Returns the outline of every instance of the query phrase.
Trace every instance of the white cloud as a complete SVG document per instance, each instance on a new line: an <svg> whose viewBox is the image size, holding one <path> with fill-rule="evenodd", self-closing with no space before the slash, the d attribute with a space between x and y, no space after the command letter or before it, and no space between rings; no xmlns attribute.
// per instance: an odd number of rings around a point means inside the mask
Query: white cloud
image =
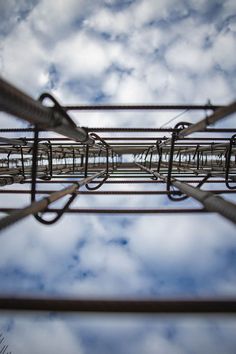
<svg viewBox="0 0 236 354"><path fill-rule="evenodd" d="M28 318L23 320L19 318L16 318L12 331L7 335L10 351L22 354L28 354L32 353L39 354L43 353L48 354L55 354L59 352L68 352L72 354L82 354L84 352L77 336L73 334L73 333L66 323L58 319L57 320L33 319Z"/></svg>
<svg viewBox="0 0 236 354"><path fill-rule="evenodd" d="M49 67L53 62L58 72L58 84L52 91L63 104L87 102L105 94L111 102L126 103L184 103L205 103L209 97L216 103L223 103L232 99L234 94L229 79L235 67L234 58L235 46L234 22L230 19L220 33L216 25L235 13L235 1L224 1L222 13L214 20L208 22L198 14L205 14L208 3L192 1L189 6L196 12L192 18L186 16L188 10L182 1L136 1L118 11L104 6L104 2L80 1L73 0L56 2L43 0L31 11L26 19L18 23L15 17L10 21L14 26L2 43L2 75L36 97L50 82ZM0 236L1 250L0 264L2 268L10 266L21 269L31 275L38 275L46 290L76 296L81 295L88 296L151 294L157 285L156 277L176 273L183 275L189 274L198 278L210 276L209 281L214 280L214 286L207 287L217 293L235 294L235 274L227 269L224 280L220 272L227 262L222 252L233 248L235 243L235 230L221 218L212 215L176 216L128 217L117 221L116 216L80 216L66 216L53 227L46 227L29 218L6 231ZM82 352L81 347L74 338L73 330L60 321L43 325L38 321L34 327L30 321L21 325L17 323L12 341L17 353L46 352L53 353L57 351ZM137 340L134 352L166 353L187 352L202 343L201 353L224 352L224 345L217 347L214 343L216 335L210 332L189 330L188 326L172 341L164 334L149 330ZM165 122L166 116L153 114L123 113L75 113L76 121L88 125L128 126L143 125L157 126ZM145 199L140 196L133 198L123 196L118 198L112 196L107 199L94 197L90 199L79 198L73 206L156 206L156 198ZM117 185L116 189L134 190L136 186ZM121 246L117 240L123 238L128 240L127 246ZM71 81L80 83L75 91L70 86ZM166 294L173 284L167 284L162 293ZM167 203L167 198L158 198L160 205ZM29 279L27 289L34 287ZM16 286L24 288L18 279ZM103 189L114 189L110 184ZM13 202L10 197L5 205ZM78 248L80 240L85 243ZM150 273L155 273L154 281ZM4 125L8 124L6 115ZM55 342L50 338L59 338ZM105 33L110 36L107 41Z"/></svg>
<svg viewBox="0 0 236 354"><path fill-rule="evenodd" d="M212 64L211 51L197 47L191 44L191 42L183 41L178 41L170 47L165 56L167 63L169 67L175 70L188 70L196 74L200 74L208 72L212 68Z"/></svg>
<svg viewBox="0 0 236 354"><path fill-rule="evenodd" d="M191 275L210 271L216 267L222 259L217 252L221 249L233 246L234 227L218 217L211 215L207 216L196 216L180 217L166 216L165 220L156 217L140 218L136 223L132 225L132 231L128 229L125 233L130 240L131 250L145 262L149 266L158 272L159 268L173 271L177 270L186 272L190 271ZM212 226L213 219L215 227ZM227 238L223 237L227 233ZM217 234L216 231L216 224L217 226Z"/></svg>
<svg viewBox="0 0 236 354"><path fill-rule="evenodd" d="M109 10L106 8L102 8L97 12L92 14L88 19L84 21L85 26L87 26L91 28L96 31L105 32L111 35L112 35L113 40L114 39L116 35L120 35L128 33L131 28L132 24L132 18L129 17L129 11L123 12L114 13L113 11Z"/></svg>
<svg viewBox="0 0 236 354"><path fill-rule="evenodd" d="M73 79L74 81L77 77L84 76L86 77L100 74L108 67L109 63L109 59L106 54L105 48L103 47L103 43L99 43L99 41L94 38L83 33L79 33L61 42L57 45L53 54L54 62L59 68L62 72L64 77L68 80ZM72 53L76 53L76 55L72 55Z"/></svg>
<svg viewBox="0 0 236 354"><path fill-rule="evenodd" d="M48 59L48 55L38 39L30 30L27 22L23 22L7 37L3 44L3 65L2 72L6 79L12 82L20 88L24 90L29 94L33 95L38 92L38 91L41 86L41 76L47 65Z"/></svg>
<svg viewBox="0 0 236 354"><path fill-rule="evenodd" d="M142 80L133 76L127 76L124 81L123 79L120 83L118 91L115 97L115 98L117 102L126 103L138 102L141 103L148 102L152 102L152 95L151 91L148 90L148 88Z"/></svg>
<svg viewBox="0 0 236 354"><path fill-rule="evenodd" d="M177 2L179 1L168 0L164 2L158 2L154 0L147 1L143 0L135 3L132 11L134 18L135 24L140 27L144 25L153 21L156 21L161 19L164 20L169 16L172 11L179 15L186 15L187 11L183 3Z"/></svg>
<svg viewBox="0 0 236 354"><path fill-rule="evenodd" d="M236 46L235 35L231 32L223 32L218 35L215 39L214 44L212 50L212 55L215 61L222 69L228 71L226 72L230 72L230 70L235 70L236 68L234 57L232 54L236 51Z"/></svg>

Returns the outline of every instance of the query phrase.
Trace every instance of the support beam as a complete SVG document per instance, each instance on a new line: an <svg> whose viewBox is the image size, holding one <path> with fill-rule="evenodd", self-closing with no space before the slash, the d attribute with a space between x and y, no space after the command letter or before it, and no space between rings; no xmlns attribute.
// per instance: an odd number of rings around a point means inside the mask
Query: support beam
<svg viewBox="0 0 236 354"><path fill-rule="evenodd" d="M235 224L236 224L236 205L233 203L225 200L221 197L212 193L201 190L199 188L193 187L186 183L178 181L177 179L171 178L171 184L177 188L183 193L193 198L201 203L208 211L212 212L216 212L223 216ZM140 167L141 170L148 172L158 178L166 182L168 178L164 176L155 171L148 168L138 163L135 164Z"/></svg>
<svg viewBox="0 0 236 354"><path fill-rule="evenodd" d="M0 231L11 225L12 225L30 215L32 215L42 211L46 208L52 203L58 200L67 195L73 194L75 192L81 187L86 184L98 177L100 177L105 174L105 170L97 173L89 177L83 179L75 183L68 187L64 188L64 189L51 194L47 197L41 200L33 202L32 204L20 210L16 211L0 220Z"/></svg>
<svg viewBox="0 0 236 354"><path fill-rule="evenodd" d="M75 127L66 119L64 115L57 110L43 105L40 102L33 99L32 98L13 86L2 79L0 79L0 110L13 115L17 117L25 120L32 124L36 125L46 130L51 130L55 132L59 133L72 139L72 140L79 141L85 144L94 145L95 141L87 135L87 131L83 128Z"/></svg>
<svg viewBox="0 0 236 354"><path fill-rule="evenodd" d="M34 311L61 312L70 313L74 312L89 313L112 313L125 314L129 313L136 314L180 314L193 314L197 315L202 314L231 314L235 315L236 311L236 298L228 298L184 299L131 299L127 300L121 299L89 299L81 298L77 299L61 298L55 298L7 297L0 297L0 310L9 311Z"/></svg>

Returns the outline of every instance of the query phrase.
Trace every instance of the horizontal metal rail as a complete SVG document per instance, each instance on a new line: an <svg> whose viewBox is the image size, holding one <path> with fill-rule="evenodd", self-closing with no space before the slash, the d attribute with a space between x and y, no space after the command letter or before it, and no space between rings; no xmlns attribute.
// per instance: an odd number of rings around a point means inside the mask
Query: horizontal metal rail
<svg viewBox="0 0 236 354"><path fill-rule="evenodd" d="M11 297L0 297L0 310L9 311L33 311L60 312L71 313L75 312L88 313L111 313L124 314L128 313L133 314L148 314L152 315L157 314L176 314L180 315L189 314L193 314L197 315L204 314L209 314L236 315L236 298L217 298L195 299L110 299L89 299L81 298L77 299L67 298L53 298Z"/></svg>
<svg viewBox="0 0 236 354"><path fill-rule="evenodd" d="M100 110L155 110L208 110L215 110L221 108L225 107L224 106L207 104L205 105L169 105L161 104L157 105L153 104L96 104L98 105L92 104L94 105L76 105L64 106L63 108L68 111L73 110L85 111Z"/></svg>
<svg viewBox="0 0 236 354"><path fill-rule="evenodd" d="M129 179L125 180L108 180L103 183L105 184L164 184L165 182L161 180L134 180ZM37 181L37 183L42 184L53 184L68 183L73 183L76 181L72 179L63 179L61 180L55 180L45 181L41 180ZM220 179L216 179L216 180L205 181L205 183L224 184L225 184L225 180ZM189 182L187 183L198 183L202 180L200 179L192 179L187 181ZM23 185L24 184L32 183L31 182L30 178L29 180L22 181ZM186 180L181 179L178 181L185 182L186 182ZM95 183L97 183L92 181L91 184ZM70 177L73 178L73 176Z"/></svg>
<svg viewBox="0 0 236 354"><path fill-rule="evenodd" d="M93 132L106 132L119 133L117 132L126 133L133 133L140 132L144 133L155 132L176 132L180 131L178 129L170 128L147 128L141 127L137 128L137 127L132 128L132 127L127 128L121 127L90 127L89 126L88 131ZM205 127L204 132L217 133L233 133L235 132L235 128L206 128Z"/></svg>
<svg viewBox="0 0 236 354"><path fill-rule="evenodd" d="M121 190L121 191L117 190L99 191L80 191L80 190L75 192L76 194L83 195L136 195L167 195L173 193L171 192L166 190L150 191L149 190L145 191L125 191ZM16 189L12 190L4 189L0 189L0 194L29 194L32 192L29 190L20 190ZM214 190L205 190L203 191L210 192L211 192L215 194L235 194L236 190L216 189ZM39 190L34 193L38 194L50 194L55 192L55 190L48 190L44 189L46 190Z"/></svg>
<svg viewBox="0 0 236 354"><path fill-rule="evenodd" d="M88 214L160 214L193 213L206 213L207 211L206 209L198 208L160 208L156 209L152 208L152 209L148 208L144 209L133 208L117 209L119 208L114 209L108 208L68 208L65 213ZM5 213L20 213L22 209L10 208L0 208L0 212ZM45 212L50 213L56 213L62 210L58 208L51 208L49 209L44 209ZM29 212L26 216L34 213L33 212ZM0 220L0 231L1 229L1 218Z"/></svg>

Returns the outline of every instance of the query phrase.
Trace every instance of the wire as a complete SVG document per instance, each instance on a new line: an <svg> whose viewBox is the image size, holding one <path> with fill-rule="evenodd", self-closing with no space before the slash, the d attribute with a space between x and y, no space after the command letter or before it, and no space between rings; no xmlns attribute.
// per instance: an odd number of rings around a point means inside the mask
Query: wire
<svg viewBox="0 0 236 354"><path fill-rule="evenodd" d="M167 122L160 127L161 128L162 128L173 121L177 118L181 116L187 112L188 110L189 112L189 108L186 109L182 112L172 118Z"/></svg>

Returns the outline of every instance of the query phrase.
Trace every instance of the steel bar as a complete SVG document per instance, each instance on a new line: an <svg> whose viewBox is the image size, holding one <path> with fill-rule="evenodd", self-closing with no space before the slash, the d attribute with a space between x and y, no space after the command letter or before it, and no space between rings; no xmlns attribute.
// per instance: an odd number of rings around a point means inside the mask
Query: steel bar
<svg viewBox="0 0 236 354"><path fill-rule="evenodd" d="M206 213L208 210L201 208L157 208L159 209L149 208L144 209L142 208L138 209L138 208L113 209L109 208L68 208L65 213L88 214L166 214L189 213ZM5 213L20 213L23 209L9 208L0 208L0 212ZM62 210L59 208L51 208L43 210L48 213L56 213ZM0 219L0 231L1 229L1 221L5 219ZM25 215L34 214L32 212Z"/></svg>
<svg viewBox="0 0 236 354"><path fill-rule="evenodd" d="M229 105L219 109L214 112L210 116L206 117L198 122L194 124L192 124L188 127L182 130L178 133L177 138L184 138L189 135L196 132L203 132L210 131L210 127L209 129L208 126L219 121L236 112L236 101L229 104ZM160 144L160 147L171 143L171 138L170 138Z"/></svg>
<svg viewBox="0 0 236 354"><path fill-rule="evenodd" d="M155 184L164 184L165 182L161 180L132 180L129 179L125 180L108 180L103 184ZM41 180L37 181L37 183L42 184L51 184L66 183L68 184L73 183L76 181L74 180L64 179L62 180L57 180L43 181ZM205 183L208 183L225 184L225 180L220 179L216 179L216 180L205 181ZM187 183L198 183L202 180L200 179L192 179L187 181L189 182ZM30 179L22 182L24 184L31 183L31 181ZM184 179L178 181L182 182L186 182L186 180L182 180ZM92 181L91 184L96 183Z"/></svg>
<svg viewBox="0 0 236 354"><path fill-rule="evenodd" d="M214 112L210 116L206 117L205 118L183 130L179 133L179 137L182 138L191 134L195 132L205 131L208 125L211 125L236 112L236 101L234 102L233 102L227 106L220 108Z"/></svg>
<svg viewBox="0 0 236 354"><path fill-rule="evenodd" d="M146 128L138 127L140 128L133 127L135 128L129 127L131 128L117 127L90 127L89 126L88 131L93 132L111 132L116 133L120 132L127 133L133 132L131 133L140 132L144 133L153 132L170 132L170 133L179 131L178 129L170 128ZM233 133L235 132L235 128L205 128L204 132L219 133Z"/></svg>
<svg viewBox="0 0 236 354"><path fill-rule="evenodd" d="M53 173L59 172L60 173L64 171L65 172L72 172L73 168L73 165L71 164L64 165L62 164L54 164L53 167ZM7 174L12 175L17 175L20 173L21 173L22 168L18 167L20 168L2 169L0 167L0 177L1 179L1 175ZM38 166L38 172L48 172L49 168L49 166L48 165ZM30 177L31 173L31 167L27 167L26 169L25 167L25 173L29 175ZM76 171L83 170L83 167L80 167L76 166Z"/></svg>
<svg viewBox="0 0 236 354"><path fill-rule="evenodd" d="M58 312L105 313L114 313L153 314L193 314L197 315L204 314L231 314L235 315L236 311L236 298L223 298L177 299L109 299L61 298L11 297L0 297L0 310L9 311L35 311Z"/></svg>
<svg viewBox="0 0 236 354"><path fill-rule="evenodd" d="M116 137L104 136L106 137L102 137L105 141L110 140L114 141L115 140L119 141L122 140L126 141L128 140L132 141L133 140L138 140L142 141L146 140L148 141L153 140L154 142L158 139L166 140L169 138L161 136L153 137L135 137L131 136L127 137L128 136L122 137ZM195 140L210 141L229 141L230 139L231 138L223 137L207 137L209 138L203 137L186 137L177 141L185 141L190 140L197 141ZM43 140L58 141L67 141L71 140L69 138L61 137L60 138L56 137L49 137L51 138L45 137L41 137L40 136L39 141ZM25 137L27 138L23 138L27 141L31 141L35 139L31 138ZM75 144L74 140L72 144ZM76 143L80 145L82 144L78 143ZM1 128L0 131L1 133Z"/></svg>
<svg viewBox="0 0 236 354"><path fill-rule="evenodd" d="M217 196L210 192L207 192L194 187L186 183L178 181L177 179L171 178L171 184L177 188L183 193L193 198L198 201L203 205L205 209L211 212L216 212L223 216L229 220L236 224L236 205L233 203L225 200L221 197L217 195ZM164 176L140 164L136 163L141 169L148 172L156 177L161 179L167 182L167 177Z"/></svg>
<svg viewBox="0 0 236 354"><path fill-rule="evenodd" d="M27 142L23 139L15 139L11 138L10 140L10 138L0 137L0 143L6 144L17 145L22 146L27 145ZM3 144L0 145L1 146Z"/></svg>
<svg viewBox="0 0 236 354"><path fill-rule="evenodd" d="M146 190L148 191L125 191L121 190L121 191L117 190L99 191L80 191L80 190L75 192L76 194L83 195L164 195L172 193L172 192L164 190L152 191ZM21 190L16 189L12 190L4 189L0 189L0 194L29 194L32 192L29 190L25 190L27 189ZM216 189L214 190L203 190L207 192L211 192L215 194L235 194L236 190ZM55 190L48 190L44 189L46 190L40 190L36 191L36 194L50 194L55 192Z"/></svg>
<svg viewBox="0 0 236 354"><path fill-rule="evenodd" d="M172 166L177 168L179 170L184 171L188 171L192 172L193 175L200 176L210 174L212 178L214 176L225 178L225 176L224 171L225 171L224 167L220 168L219 169L218 171L212 168L208 168L204 166L203 167L205 168L196 168L198 167L193 164L185 163L178 164L177 162L173 161L172 164ZM230 175L229 177L233 182L236 178L236 176ZM169 164L166 162L162 161L161 163L163 166L163 164L167 166ZM172 169L172 175L174 174Z"/></svg>
<svg viewBox="0 0 236 354"><path fill-rule="evenodd" d="M84 185L88 183L94 179L103 175L106 171L104 170L102 171L97 173L91 176L77 182L68 187L64 188L63 190L57 191L51 194L47 197L41 200L33 202L32 204L24 208L14 212L4 218L0 219L0 230L4 230L3 229L32 214L32 215L44 210L46 208L52 203L58 200L67 195L73 194L75 191Z"/></svg>
<svg viewBox="0 0 236 354"><path fill-rule="evenodd" d="M226 106L224 106L207 104L203 105L169 105L161 104L157 105L151 104L100 104L96 105L92 104L94 105L76 105L64 106L63 108L68 111L73 110L85 111L100 110L187 110L185 109L192 110L215 110L221 108Z"/></svg>
<svg viewBox="0 0 236 354"><path fill-rule="evenodd" d="M83 128L77 127L73 127L68 121L63 114L61 114L57 111L43 105L40 102L33 99L7 82L0 78L0 110L4 111L17 117L23 119L44 129L48 130L52 130L56 132L71 138L71 139L85 143L90 145L94 145L94 140L88 137L87 131Z"/></svg>

